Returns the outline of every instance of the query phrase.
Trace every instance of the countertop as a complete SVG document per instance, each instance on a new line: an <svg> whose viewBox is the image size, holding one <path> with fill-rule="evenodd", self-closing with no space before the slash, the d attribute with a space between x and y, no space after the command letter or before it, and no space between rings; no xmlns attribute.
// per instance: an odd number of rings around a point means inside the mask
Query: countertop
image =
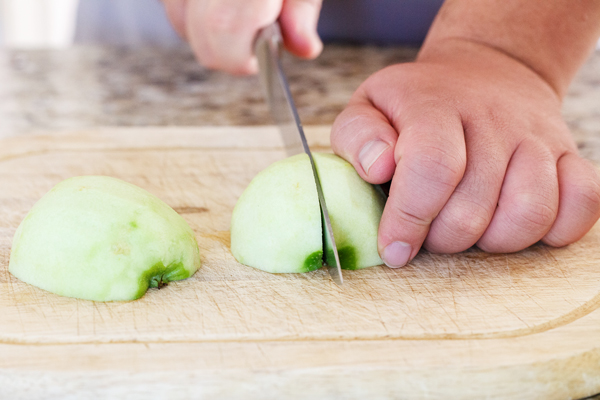
<svg viewBox="0 0 600 400"><path fill-rule="evenodd" d="M198 65L187 47L169 48L138 48L134 49L91 46L84 46L61 50L0 50L0 139L49 131L112 126L163 126L260 125L271 124L257 77L236 77L204 69ZM397 47L382 48L366 46L327 45L321 57L314 61L284 59L292 90L299 108L299 113L305 125L331 124L347 102L355 89L371 74L388 65L413 59L417 49ZM564 102L563 113L583 156L600 164L600 51L596 51L577 74ZM600 400L600 394L592 399Z"/></svg>
<svg viewBox="0 0 600 400"><path fill-rule="evenodd" d="M257 77L237 77L204 69L198 65L187 47L167 48L124 48L83 46L62 50L0 51L0 137L9 137L47 130L88 128L98 126L187 126L210 125L256 125L269 124L270 120ZM294 60L289 57L284 60L292 91L298 105L301 118L305 125L331 124L347 102L355 89L371 74L388 65L413 59L417 53L414 48L340 45L328 45L320 57L313 61ZM583 156L600 163L600 51L596 51L584 65L574 81L564 102L563 113Z"/></svg>
<svg viewBox="0 0 600 400"><path fill-rule="evenodd" d="M0 54L0 79L3 83L0 89L0 133L3 137L24 134L32 131L99 126L180 126L215 125L263 125L271 122L263 97L258 77L238 77L205 69L198 65L187 47L169 48L139 48L133 49L86 46L62 50L32 51L6 51ZM290 56L284 59L291 86L304 124L330 124L345 105L353 92L370 74L387 65L413 59L417 50L408 48L389 48L329 46L316 61L293 60Z"/></svg>

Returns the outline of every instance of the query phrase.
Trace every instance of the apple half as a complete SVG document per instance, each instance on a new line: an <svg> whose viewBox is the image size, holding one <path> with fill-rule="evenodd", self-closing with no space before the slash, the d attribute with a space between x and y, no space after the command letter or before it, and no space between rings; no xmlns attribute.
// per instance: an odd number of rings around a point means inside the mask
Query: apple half
<svg viewBox="0 0 600 400"><path fill-rule="evenodd" d="M161 287L169 282L189 278L200 266L199 249L193 232L184 219L159 198L136 186L115 178L103 176L82 176L68 179L60 183L38 201L19 226L14 237L9 266L9 271L20 280L59 295L98 301L131 300L141 297L149 287Z"/></svg>
<svg viewBox="0 0 600 400"><path fill-rule="evenodd" d="M323 237L323 223L310 162L306 154L301 154L276 162L258 174L251 182L239 199L234 209L231 224L231 252L240 263L273 273L295 273L311 271L322 267L324 257L327 264L333 265L333 253L329 241ZM342 268L347 269L359 269L382 264L377 249L377 232L385 201L385 195L376 187L364 181L356 172L351 164L333 154L312 153L314 158L330 217Z"/></svg>

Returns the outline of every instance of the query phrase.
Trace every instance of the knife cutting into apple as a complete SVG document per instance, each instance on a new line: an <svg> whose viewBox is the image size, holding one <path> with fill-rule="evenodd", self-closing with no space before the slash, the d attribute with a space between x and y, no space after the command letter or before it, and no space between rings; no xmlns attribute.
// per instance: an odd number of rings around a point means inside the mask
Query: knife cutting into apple
<svg viewBox="0 0 600 400"><path fill-rule="evenodd" d="M328 261L328 271L333 280L339 285L343 285L343 280L338 252L325 199L314 160L307 142L298 113L289 89L286 76L282 68L279 56L281 50L282 38L278 21L260 30L255 43L255 51L259 64L260 77L264 88L271 113L279 127L288 155L294 155L304 151L308 156L313 174L324 224L323 235L330 245L333 259Z"/></svg>
<svg viewBox="0 0 600 400"><path fill-rule="evenodd" d="M385 197L381 191L362 180L351 165L336 155L311 153L279 58L282 40L279 25L275 22L260 31L255 43L255 51L259 64L260 76L271 113L280 130L283 143L289 158L276 163L257 175L240 198L233 213L231 228L231 249L237 260L244 264L270 272L278 273L307 272L320 268L324 259L329 273L335 283L343 285L341 269L357 269L382 264L377 249L377 230L385 202Z"/></svg>

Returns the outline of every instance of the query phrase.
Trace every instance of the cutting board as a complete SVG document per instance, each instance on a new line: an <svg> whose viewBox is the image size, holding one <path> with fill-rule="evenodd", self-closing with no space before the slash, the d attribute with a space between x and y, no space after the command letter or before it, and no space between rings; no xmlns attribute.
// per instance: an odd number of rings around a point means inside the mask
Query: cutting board
<svg viewBox="0 0 600 400"><path fill-rule="evenodd" d="M226 127L218 128L113 128L56 133L0 141L0 389L6 398L91 398L125 396L129 398L259 398L263 399L302 398L507 399L559 399L584 397L600 391L600 224L578 243L557 250L540 244L516 254L486 254L474 249L455 255L435 255L423 251L407 267L395 270L380 266L358 271L346 271L343 289L334 284L324 269L305 274L269 274L237 263L229 251L229 222L236 200L256 173L285 156L275 127ZM197 235L203 266L192 278L150 291L141 299L129 302L100 303L60 297L24 283L7 273L11 242L15 229L34 203L55 184L69 177L90 174L116 176L156 194L182 215ZM313 150L329 151L329 127L307 127L307 134Z"/></svg>

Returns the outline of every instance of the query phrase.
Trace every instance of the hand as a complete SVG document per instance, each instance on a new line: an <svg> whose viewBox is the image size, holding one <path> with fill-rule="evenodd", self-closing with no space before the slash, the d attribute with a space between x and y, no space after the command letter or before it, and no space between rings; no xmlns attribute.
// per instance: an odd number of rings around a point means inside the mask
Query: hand
<svg viewBox="0 0 600 400"><path fill-rule="evenodd" d="M373 75L358 88L347 108L337 117L332 130L332 147L336 153L352 163L362 178L376 185L391 180L390 193L380 224L378 241L380 254L389 267L400 267L415 257L421 246L433 252L450 253L459 252L475 245L487 252L515 252L541 240L550 246L564 246L581 238L600 216L600 177L595 167L577 155L577 148L561 116L561 100L552 87L537 74L520 62L496 50L474 42L447 40L442 51L429 51L428 56L411 63L391 66Z"/></svg>
<svg viewBox="0 0 600 400"><path fill-rule="evenodd" d="M199 62L208 68L217 69L236 74L251 74L257 72L257 61L253 53L253 43L259 30L273 22L279 18L285 47L294 55L304 58L315 58L322 51L322 44L317 34L316 29L321 4L320 0L163 0L169 18L175 29L182 38L188 40Z"/></svg>

